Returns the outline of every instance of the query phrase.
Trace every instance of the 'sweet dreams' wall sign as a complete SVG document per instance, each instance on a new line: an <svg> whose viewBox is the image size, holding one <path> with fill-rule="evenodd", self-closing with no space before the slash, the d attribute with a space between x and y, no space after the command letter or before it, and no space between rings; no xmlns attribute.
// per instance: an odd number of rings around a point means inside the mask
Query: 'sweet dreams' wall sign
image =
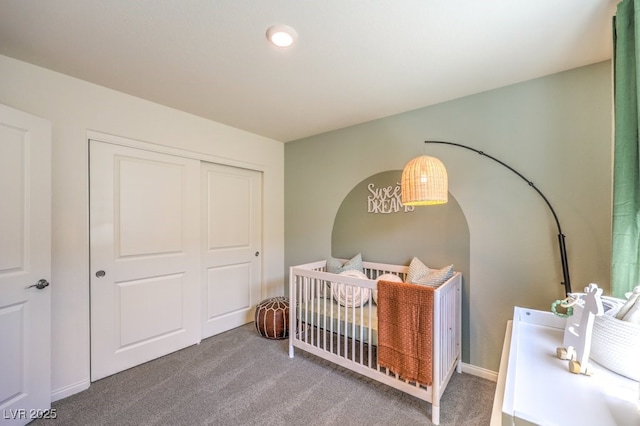
<svg viewBox="0 0 640 426"><path fill-rule="evenodd" d="M401 186L399 182L394 185L396 186L376 187L374 183L369 183L367 187L370 194L367 198L367 212L377 214L386 214L402 212L409 212L414 211L415 206L404 206L401 202Z"/></svg>

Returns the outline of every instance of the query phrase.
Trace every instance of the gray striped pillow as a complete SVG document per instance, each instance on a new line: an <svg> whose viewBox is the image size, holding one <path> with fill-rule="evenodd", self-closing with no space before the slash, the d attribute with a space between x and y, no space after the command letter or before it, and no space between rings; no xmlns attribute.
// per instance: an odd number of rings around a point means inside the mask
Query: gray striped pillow
<svg viewBox="0 0 640 426"><path fill-rule="evenodd" d="M413 282L420 285L437 286L441 285L453 276L453 265L450 265L443 268L435 270L431 270L427 275Z"/></svg>
<svg viewBox="0 0 640 426"><path fill-rule="evenodd" d="M411 283L415 283L426 276L430 273L431 269L422 263L418 258L414 257L411 261L409 267L406 278L406 282Z"/></svg>

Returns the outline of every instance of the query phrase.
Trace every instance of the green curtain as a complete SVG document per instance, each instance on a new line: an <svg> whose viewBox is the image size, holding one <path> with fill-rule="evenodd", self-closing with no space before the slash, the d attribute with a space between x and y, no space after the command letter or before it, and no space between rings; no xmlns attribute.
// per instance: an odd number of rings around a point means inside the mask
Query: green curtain
<svg viewBox="0 0 640 426"><path fill-rule="evenodd" d="M639 46L636 42L640 30L636 26L640 19L639 5L633 0L624 0L618 4L616 15L613 22L613 37L614 51L613 56L615 124L615 144L614 153L612 263L612 294L616 297L624 297L624 294L640 283L640 190L639 127L639 102L638 83L640 79L636 63L640 58Z"/></svg>

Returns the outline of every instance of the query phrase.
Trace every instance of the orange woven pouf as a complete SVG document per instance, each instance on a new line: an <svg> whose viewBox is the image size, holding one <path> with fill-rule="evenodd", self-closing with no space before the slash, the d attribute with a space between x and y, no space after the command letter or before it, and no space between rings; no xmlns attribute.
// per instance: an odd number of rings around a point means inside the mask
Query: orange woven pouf
<svg viewBox="0 0 640 426"><path fill-rule="evenodd" d="M288 337L289 307L289 302L287 297L273 297L264 300L256 306L255 315L255 323L257 331L262 336L271 339L283 339Z"/></svg>

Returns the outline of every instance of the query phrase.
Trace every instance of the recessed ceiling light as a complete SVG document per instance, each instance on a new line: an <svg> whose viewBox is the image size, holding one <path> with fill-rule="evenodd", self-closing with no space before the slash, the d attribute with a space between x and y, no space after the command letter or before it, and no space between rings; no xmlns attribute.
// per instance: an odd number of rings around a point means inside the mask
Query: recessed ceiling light
<svg viewBox="0 0 640 426"><path fill-rule="evenodd" d="M292 28L286 25L276 25L269 27L266 34L269 41L270 41L275 45L279 47L289 47L296 41L297 37L297 32Z"/></svg>

